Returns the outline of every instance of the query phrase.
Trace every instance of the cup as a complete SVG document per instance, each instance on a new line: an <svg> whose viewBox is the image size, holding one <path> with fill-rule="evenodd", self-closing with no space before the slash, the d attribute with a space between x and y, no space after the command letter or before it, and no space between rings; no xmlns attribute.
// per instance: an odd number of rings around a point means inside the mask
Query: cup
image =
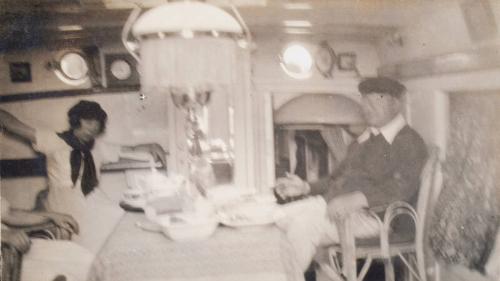
<svg viewBox="0 0 500 281"><path fill-rule="evenodd" d="M128 204L134 207L138 207L143 208L146 203L146 197L144 192L142 189L134 188L129 188L131 189L126 189L123 193L123 201L124 201Z"/></svg>

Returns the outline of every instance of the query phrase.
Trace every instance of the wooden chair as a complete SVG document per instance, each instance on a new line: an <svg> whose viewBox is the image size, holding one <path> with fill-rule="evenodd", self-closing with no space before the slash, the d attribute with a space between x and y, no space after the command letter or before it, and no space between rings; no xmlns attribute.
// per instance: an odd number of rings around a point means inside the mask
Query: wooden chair
<svg viewBox="0 0 500 281"><path fill-rule="evenodd" d="M368 211L380 224L380 236L372 239L357 239L353 237L349 217L337 220L340 239L340 245L328 247L329 265L322 265L323 272L335 281L342 280L354 281L363 280L373 260L380 259L384 262L385 276L386 281L395 281L392 258L399 257L407 268L406 279L411 280L427 281L428 273L439 277L439 273L431 271L438 270L437 263L431 262L428 256L426 265L425 249L428 245L426 236L429 219L440 192L442 180L441 167L438 154L439 150L433 147L430 151L429 157L423 169L416 210L410 204L400 201L394 202L387 207L382 221L373 209ZM405 214L414 222L415 232L408 235L392 233L390 228L392 220ZM358 275L357 273L357 259L365 259L364 263Z"/></svg>
<svg viewBox="0 0 500 281"><path fill-rule="evenodd" d="M13 246L6 243L1 243L1 280L8 281L19 281L21 277L22 258L22 254L16 249ZM68 240L71 238L66 231L61 229L52 222L48 222L46 223L33 225L20 227L10 227L26 232L30 238L35 238L55 240L55 239Z"/></svg>
<svg viewBox="0 0 500 281"><path fill-rule="evenodd" d="M0 280L9 281L19 281L21 277L22 260L23 256L18 250L11 245L6 243L1 243L1 263L0 268L1 276ZM35 224L24 226L8 226L9 228L23 231L31 238L35 238L53 240L71 240L71 234L65 230L60 228L52 222L47 222L39 224ZM36 194L35 199L35 205L32 211L45 211L45 200L48 194L48 189L43 189ZM36 171L37 175L44 175L45 164L44 163L44 159L36 159L36 164L42 167ZM13 173L19 173L19 167L14 165ZM39 162L42 160L43 164Z"/></svg>

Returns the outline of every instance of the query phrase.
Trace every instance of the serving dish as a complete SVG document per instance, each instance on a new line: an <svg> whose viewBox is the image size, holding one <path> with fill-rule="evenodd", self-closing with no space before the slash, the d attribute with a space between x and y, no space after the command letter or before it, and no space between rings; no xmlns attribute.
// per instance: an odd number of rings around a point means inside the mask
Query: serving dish
<svg viewBox="0 0 500 281"><path fill-rule="evenodd" d="M233 208L227 208L219 211L218 214L219 221L223 224L227 226L234 227L242 227L251 226L266 225L271 224L275 222L279 216L279 210L275 203L263 202L253 202L231 207Z"/></svg>
<svg viewBox="0 0 500 281"><path fill-rule="evenodd" d="M188 220L184 220L176 221L175 218L171 218L170 223L162 225L162 229L163 233L171 239L178 242L203 240L209 238L215 231L218 225L218 220L214 217L204 217L192 218Z"/></svg>

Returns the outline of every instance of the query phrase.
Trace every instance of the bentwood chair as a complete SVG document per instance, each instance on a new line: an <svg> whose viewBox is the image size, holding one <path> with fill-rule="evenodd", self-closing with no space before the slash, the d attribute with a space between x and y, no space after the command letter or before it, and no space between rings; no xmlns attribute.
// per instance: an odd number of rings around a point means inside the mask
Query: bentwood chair
<svg viewBox="0 0 500 281"><path fill-rule="evenodd" d="M22 258L22 254L10 244L2 243L1 246L1 280L8 281L19 281L21 277ZM59 239L63 240L70 239L66 232L51 222L21 227L10 227L12 228L26 232L30 238L50 239L52 240Z"/></svg>
<svg viewBox="0 0 500 281"><path fill-rule="evenodd" d="M8 243L2 243L1 269L2 275L0 280L11 281L17 281L21 280L22 254L18 250ZM45 223L22 226L8 226L13 229L24 231L30 238L34 238L56 240L71 240L71 234L60 228L52 222L45 222ZM38 193L35 205L35 211L43 210L41 202L46 194L47 190L43 190Z"/></svg>
<svg viewBox="0 0 500 281"><path fill-rule="evenodd" d="M441 167L437 147L432 147L429 156L421 174L421 180L416 211L410 204L400 201L394 202L387 207L382 221L376 213L376 210L367 210L371 215L376 218L380 226L380 236L372 239L358 239L353 237L349 217L337 220L341 245L328 247L329 265L322 266L324 272L334 281L343 280L354 281L363 280L373 260L378 259L383 260L386 281L395 281L392 258L399 257L407 269L405 276L407 280L427 281L430 275L439 277L437 263L430 261L430 256L426 260L427 230L430 218L441 189L442 180ZM415 233L400 234L391 232L391 223L395 218L402 216L398 219L411 219L415 227ZM357 273L357 259L364 259L364 263L359 273Z"/></svg>

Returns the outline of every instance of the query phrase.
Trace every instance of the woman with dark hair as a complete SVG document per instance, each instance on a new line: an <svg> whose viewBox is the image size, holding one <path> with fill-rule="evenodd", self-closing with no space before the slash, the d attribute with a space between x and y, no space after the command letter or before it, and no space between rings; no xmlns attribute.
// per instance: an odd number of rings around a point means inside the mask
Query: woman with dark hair
<svg viewBox="0 0 500 281"><path fill-rule="evenodd" d="M91 251L96 253L122 215L122 210L98 187L100 167L106 163L117 162L120 157L134 151L149 152L155 160L160 160L165 166L165 153L159 144L143 144L135 146L128 146L114 145L102 142L98 138L105 130L107 114L97 102L82 100L68 110L68 119L70 127L67 131L59 133L32 128L19 120L9 113L0 109L0 124L9 132L30 141L34 149L39 152L45 154L47 163L47 170L49 190L45 206L48 210L68 214L74 217L80 226L80 235L74 235L73 240Z"/></svg>

